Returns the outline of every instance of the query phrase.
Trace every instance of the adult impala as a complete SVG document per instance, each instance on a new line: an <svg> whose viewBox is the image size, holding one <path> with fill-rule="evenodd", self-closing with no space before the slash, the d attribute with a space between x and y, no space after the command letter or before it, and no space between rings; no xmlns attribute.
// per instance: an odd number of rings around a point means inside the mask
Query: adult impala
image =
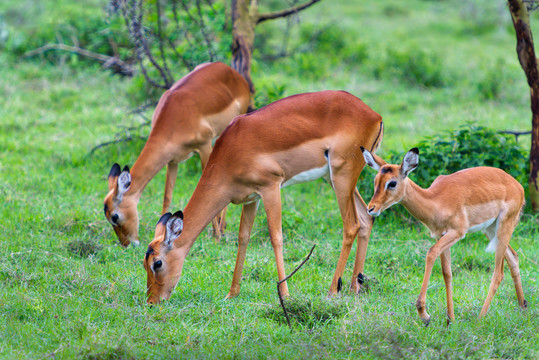
<svg viewBox="0 0 539 360"><path fill-rule="evenodd" d="M119 164L113 164L108 177L109 191L104 200L104 210L106 218L110 222L122 245L127 246L131 243L138 245L138 229L139 223L137 207L142 192L150 180L167 164L167 169L162 214L167 212L171 202L179 163L187 159L195 152L199 154L204 169L212 150L212 140L222 132L235 116L246 112L250 102L250 94L248 82L237 72L225 64L217 62L200 65L176 83L163 94L153 114L151 132L141 153L130 171L127 165L121 172ZM213 222L214 235L218 240L224 229L225 210Z"/></svg>
<svg viewBox="0 0 539 360"><path fill-rule="evenodd" d="M375 192L367 208L370 215L376 216L394 204L400 203L416 218L426 225L437 242L427 253L424 278L416 307L420 317L427 325L431 318L426 311L426 292L434 261L440 256L446 291L448 316L451 321L455 320L452 297L452 282L450 248L468 232L482 231L490 241L486 251L495 251L495 266L487 297L481 311L480 316L484 316L503 277L503 260L507 261L514 282L518 302L521 308L527 307L522 288L517 255L508 243L517 224L524 201L524 189L512 176L499 169L488 167L478 167L466 169L447 176L439 176L428 189L422 189L406 176L417 167L419 158L418 148L413 148L406 154L401 165L388 164L368 150L362 149L366 163L378 172L375 178Z"/></svg>
<svg viewBox="0 0 539 360"><path fill-rule="evenodd" d="M365 146L374 151L379 145L383 135L382 117L356 97L346 92L324 91L297 95L280 100L250 114L238 116L224 132L218 140L196 188L183 213L165 214L158 222L154 239L150 244L144 260L147 277L148 303L154 303L168 298L179 280L185 258L197 237L214 216L230 203L243 204L239 231L237 260L228 298L236 296L240 289L240 281L247 246L260 198L262 199L267 217L270 237L276 259L278 278L282 280L285 276L282 247L281 204L280 192L283 187L297 183L323 178L327 180L335 191L343 223L343 245L329 293L335 294L340 290L342 275L354 240L358 235L358 243L351 288L355 292L359 291L368 240L372 225L372 218L366 213L366 206L355 187L365 163L361 154L360 146ZM285 296L289 293L285 281L280 289Z"/></svg>

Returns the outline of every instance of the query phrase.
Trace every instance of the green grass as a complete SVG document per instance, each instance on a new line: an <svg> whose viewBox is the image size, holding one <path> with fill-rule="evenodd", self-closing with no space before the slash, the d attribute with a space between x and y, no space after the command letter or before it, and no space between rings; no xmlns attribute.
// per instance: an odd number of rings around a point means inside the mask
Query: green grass
<svg viewBox="0 0 539 360"><path fill-rule="evenodd" d="M132 165L143 145L141 141L107 147L88 155L93 146L113 138L120 126L136 125L138 120L128 116L130 80L111 75L94 66L57 65L1 53L0 62L0 358L82 358L86 359L177 358L408 358L415 359L438 358L539 358L539 262L537 218L525 213L511 243L519 255L524 293L530 308L526 311L519 310L508 270L485 319L477 319L489 285L494 260L492 254L485 253L486 237L473 233L452 248L456 323L445 326L445 293L439 261L434 267L426 302L433 321L425 329L414 308L422 279L425 255L432 242L426 229L416 222L389 211L376 221L368 251L365 271L370 291L355 297L347 293L328 300L327 294L341 247L342 226L334 194L328 185L320 181L283 190L284 255L287 272L299 265L314 243L318 245L308 263L289 281L293 330L284 323L276 290L276 269L263 211L258 214L247 255L240 296L225 302L234 267L240 207L230 205L226 237L219 245L214 244L208 229L201 235L189 254L178 286L169 302L151 308L145 305L145 272L141 263L161 207L165 171L161 171L144 192L140 204L142 246L122 250L102 213L102 200L106 191L106 176L113 162ZM328 88L350 90L383 116L386 130L382 151L409 149L425 135L457 127L467 120L498 129L526 130L530 127L529 93L514 51L514 35L507 31L507 9L502 9L493 30L483 33L489 22L477 29L469 19L473 2L425 1L372 3L323 1L305 13L301 24L337 24L346 35L366 45L368 57L364 62L341 64L338 53L317 53L316 60L296 58L306 69L295 69L293 58L255 63L253 78L258 87L285 85L284 95ZM443 60L444 86L427 87L374 74L378 62L391 68L391 63L382 59L393 46L403 52L420 47ZM200 171L196 156L180 167L172 209L183 209L196 185ZM497 58L505 60L501 90L494 99L484 99L477 86L491 69L496 83ZM345 290L351 279L352 255L343 280ZM281 24L275 23L259 30L276 32ZM60 8L45 8L47 14L61 14ZM17 1L0 7L17 9ZM367 170L366 181L372 181L373 173Z"/></svg>

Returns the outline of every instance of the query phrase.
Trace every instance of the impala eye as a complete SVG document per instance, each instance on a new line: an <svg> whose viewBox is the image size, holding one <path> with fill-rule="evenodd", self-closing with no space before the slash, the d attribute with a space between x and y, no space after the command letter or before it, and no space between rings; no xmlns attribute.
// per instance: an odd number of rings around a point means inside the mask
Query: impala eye
<svg viewBox="0 0 539 360"><path fill-rule="evenodd" d="M113 214L111 217L111 222L115 225L117 225L119 219L119 215L117 214Z"/></svg>
<svg viewBox="0 0 539 360"><path fill-rule="evenodd" d="M391 189L396 187L397 183L396 181L391 181L386 185L388 186L386 187Z"/></svg>
<svg viewBox="0 0 539 360"><path fill-rule="evenodd" d="M159 260L155 262L154 261L153 268L155 270L156 270L162 267L162 262L163 261Z"/></svg>

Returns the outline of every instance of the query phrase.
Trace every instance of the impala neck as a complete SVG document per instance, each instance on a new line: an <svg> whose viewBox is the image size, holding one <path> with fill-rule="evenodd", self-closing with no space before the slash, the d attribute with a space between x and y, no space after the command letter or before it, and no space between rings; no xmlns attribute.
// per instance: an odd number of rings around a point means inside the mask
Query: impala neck
<svg viewBox="0 0 539 360"><path fill-rule="evenodd" d="M230 197L226 195L226 186L220 185L211 185L199 182L191 198L183 211L184 215L184 224L182 233L174 242L175 248L182 248L187 247L187 253L192 246L197 238L204 229L231 201Z"/></svg>
<svg viewBox="0 0 539 360"><path fill-rule="evenodd" d="M132 180L130 188L126 194L126 196L130 196L134 198L138 201L144 189L149 182L170 160L166 150L166 147L154 140L150 136L141 153L130 171Z"/></svg>
<svg viewBox="0 0 539 360"><path fill-rule="evenodd" d="M400 203L417 219L428 226L432 217L432 215L436 213L439 207L435 201L434 196L430 190L422 188L408 178L406 182L405 194Z"/></svg>

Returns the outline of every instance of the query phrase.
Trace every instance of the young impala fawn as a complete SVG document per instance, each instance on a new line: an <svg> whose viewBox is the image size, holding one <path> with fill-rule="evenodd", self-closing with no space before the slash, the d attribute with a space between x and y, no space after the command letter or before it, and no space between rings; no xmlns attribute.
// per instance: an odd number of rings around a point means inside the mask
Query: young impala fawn
<svg viewBox="0 0 539 360"><path fill-rule="evenodd" d="M360 285L358 276L363 270L368 240L372 226L372 218L367 214L366 207L355 186L365 163L361 154L360 144L374 151L379 146L383 133L382 117L356 97L343 91L325 91L296 95L282 99L249 114L238 116L218 139L196 188L183 213L165 214L157 225L154 239L150 244L144 260L147 277L148 302L153 303L168 299L179 280L186 256L200 233L216 214L231 202L235 204L243 204L239 230L237 258L230 291L227 297L234 297L239 293L241 275L248 242L260 198L266 212L270 238L276 261L279 281L285 278L281 210L281 189L292 184L323 178L334 188L343 224L343 241L340 255L330 289L332 295L340 290L345 266L356 237L358 241L351 285L352 292L358 292ZM281 294L288 295L288 285L284 281L280 286Z"/></svg>
<svg viewBox="0 0 539 360"><path fill-rule="evenodd" d="M108 177L108 187L109 191L104 200L104 208L105 216L112 226L121 244L126 247L130 244L138 245L138 203L142 193L149 181L166 165L167 169L162 214L167 212L170 205L177 175L178 164L188 158L194 153L199 153L203 169L206 164L212 150L212 141L225 129L235 116L246 112L251 100L248 83L239 73L223 63L203 63L181 79L162 95L153 115L151 129L147 142L131 170L126 166L122 171L118 164L113 164ZM226 207L213 221L214 238L219 239L224 230Z"/></svg>
<svg viewBox="0 0 539 360"><path fill-rule="evenodd" d="M438 177L428 189L422 189L406 176L417 167L419 158L418 148L413 148L405 156L401 165L387 164L383 159L362 148L363 155L368 166L378 171L374 181L375 187L374 194L367 208L370 215L379 216L382 211L397 203L401 203L414 217L422 222L431 232L431 236L437 240L436 244L430 248L427 254L425 272L421 290L416 305L420 318L428 325L430 317L426 310L426 292L434 261L440 256L446 291L448 316L451 321L455 320L452 297L452 281L450 249L457 241L464 238L467 233L482 231L490 241L486 251L495 251L495 267L487 297L481 310L480 317L484 316L503 277L503 260L507 261L514 282L518 302L521 308L527 307L522 288L517 255L508 243L519 220L520 213L524 203L524 189L512 176L499 169L488 167L478 167L462 170L450 175Z"/></svg>

